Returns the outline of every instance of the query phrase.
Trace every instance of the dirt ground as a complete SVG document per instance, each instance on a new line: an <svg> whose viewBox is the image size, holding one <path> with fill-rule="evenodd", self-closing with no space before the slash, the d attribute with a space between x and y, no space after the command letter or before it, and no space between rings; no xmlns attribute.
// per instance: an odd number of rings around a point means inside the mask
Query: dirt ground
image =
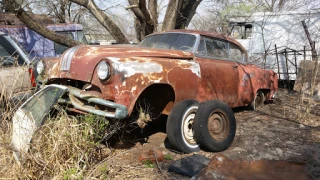
<svg viewBox="0 0 320 180"><path fill-rule="evenodd" d="M198 153L210 158L216 154L221 154L231 159L260 160L258 159L283 160L298 162L308 162L315 154L320 152L320 116L316 115L320 110L315 107L311 107L313 113L298 113L299 105L299 93L289 93L284 89L280 89L276 101L270 104L267 104L256 111L250 111L243 109L236 109L234 110L237 121L237 129L235 139L233 143L226 151L215 153L201 151ZM126 135L115 145L111 148L109 156L93 169L89 176L98 178L105 177L113 179L188 179L190 178L183 176L174 173L168 172L168 168L173 161L189 155L179 153L171 149L170 145L166 139L165 126L166 117L162 117L162 119L148 125L143 134L139 134ZM166 157L165 161L159 163L152 167L143 164L138 161L140 154L150 149L157 149L163 152ZM304 105L299 109L305 109L308 105ZM108 169L104 172L100 169Z"/></svg>

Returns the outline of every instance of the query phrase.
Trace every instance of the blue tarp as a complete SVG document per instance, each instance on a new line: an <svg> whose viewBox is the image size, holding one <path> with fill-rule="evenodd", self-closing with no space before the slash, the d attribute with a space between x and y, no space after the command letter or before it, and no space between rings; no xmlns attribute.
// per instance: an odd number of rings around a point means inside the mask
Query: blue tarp
<svg viewBox="0 0 320 180"><path fill-rule="evenodd" d="M57 44L50 40L45 38L27 27L28 26L8 25L0 25L0 32L3 32L11 36L25 51L29 53L29 58L40 57L57 57L61 55L66 48L66 47ZM73 39L82 41L83 37L82 38L83 34L82 29L83 31L82 25L78 24L52 24L45 26L48 28L59 33L61 33L73 38Z"/></svg>

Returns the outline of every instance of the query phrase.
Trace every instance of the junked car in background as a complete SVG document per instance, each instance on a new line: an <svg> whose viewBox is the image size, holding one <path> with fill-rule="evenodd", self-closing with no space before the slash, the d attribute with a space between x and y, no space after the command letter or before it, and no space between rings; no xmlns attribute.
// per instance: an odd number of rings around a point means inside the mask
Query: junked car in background
<svg viewBox="0 0 320 180"><path fill-rule="evenodd" d="M2 107L7 105L6 102L10 100L20 100L27 97L31 95L31 88L36 85L32 70L29 66L31 62L27 55L12 38L4 33L0 33L0 85L1 105Z"/></svg>
<svg viewBox="0 0 320 180"><path fill-rule="evenodd" d="M261 69L254 65L246 63L248 57L242 46L235 40L218 34L189 30L178 30L149 35L137 47L115 46L79 46L68 49L60 58L53 58L39 61L37 65L38 79L44 87L19 108L13 119L17 130L13 135L13 144L17 152L27 150L29 142L36 127L43 123L45 115L53 105L57 102L72 111L80 113L91 113L103 116L112 121L125 121L131 119L136 120L138 125L143 128L147 122L156 118L161 114L169 114L167 122L167 133L169 141L180 151L188 153L198 151L200 147L212 151L222 151L229 147L234 138L236 129L236 121L231 107L250 106L254 108L265 100L271 100L278 88L277 74L270 70ZM25 124L29 124L28 128L20 129Z"/></svg>

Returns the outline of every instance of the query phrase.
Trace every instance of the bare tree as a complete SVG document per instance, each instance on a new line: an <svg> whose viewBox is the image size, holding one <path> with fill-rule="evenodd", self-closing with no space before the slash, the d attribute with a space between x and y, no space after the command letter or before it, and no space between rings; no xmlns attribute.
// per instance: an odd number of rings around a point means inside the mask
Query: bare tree
<svg viewBox="0 0 320 180"><path fill-rule="evenodd" d="M130 6L126 9L131 9L134 14L136 18L135 22L135 26L137 34L137 39L140 40L144 38L147 35L156 31L157 30L158 20L159 13L157 9L158 4L157 0L149 0L147 3L146 0L128 0ZM165 15L162 26L162 30L179 29L183 29L187 27L195 13L198 6L202 0L170 0L167 6L166 14ZM147 7L148 4L148 9Z"/></svg>
<svg viewBox="0 0 320 180"><path fill-rule="evenodd" d="M117 42L122 43L129 43L129 42L122 32L114 22L97 6L93 0L69 0L80 5L88 9L93 16L107 29Z"/></svg>
<svg viewBox="0 0 320 180"><path fill-rule="evenodd" d="M158 19L157 4L157 0L149 0L148 4L149 10L147 9L147 5L146 0L128 0L128 1L130 5L131 6L126 9L131 9L135 16L135 20L134 24L136 31L137 39L139 40L143 39L146 35L153 33L156 29L158 22L157 17Z"/></svg>
<svg viewBox="0 0 320 180"><path fill-rule="evenodd" d="M50 11L50 15L54 16L60 23L71 22L77 22L76 19L80 19L81 16L79 12L75 15L72 15L72 7L73 3L85 8L110 34L117 42L122 43L129 43L129 42L125 35L116 23L107 15L105 11L99 8L93 0L55 0L53 1L45 1L46 8ZM133 12L135 19L135 27L137 35L137 39L140 41L147 35L157 31L158 27L158 19L159 15L158 0L127 0L130 6L129 8ZM202 0L170 0L167 6L166 14L163 23L162 30L166 30L187 27L195 13L198 6ZM16 13L17 17L29 27L43 36L63 45L72 46L81 44L66 38L47 29L39 24L32 22L32 19L28 13L26 13L21 4L17 3L18 0L4 0L10 2L7 9ZM33 9L26 6L24 6L29 9Z"/></svg>

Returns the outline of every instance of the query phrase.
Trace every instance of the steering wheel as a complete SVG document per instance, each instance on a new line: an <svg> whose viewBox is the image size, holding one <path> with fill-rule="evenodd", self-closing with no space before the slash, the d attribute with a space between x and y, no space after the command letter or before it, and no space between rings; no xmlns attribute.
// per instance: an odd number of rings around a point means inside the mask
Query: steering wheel
<svg viewBox="0 0 320 180"><path fill-rule="evenodd" d="M191 47L187 46L182 46L178 48L180 49L178 50L181 50L191 52L192 48L191 50Z"/></svg>

